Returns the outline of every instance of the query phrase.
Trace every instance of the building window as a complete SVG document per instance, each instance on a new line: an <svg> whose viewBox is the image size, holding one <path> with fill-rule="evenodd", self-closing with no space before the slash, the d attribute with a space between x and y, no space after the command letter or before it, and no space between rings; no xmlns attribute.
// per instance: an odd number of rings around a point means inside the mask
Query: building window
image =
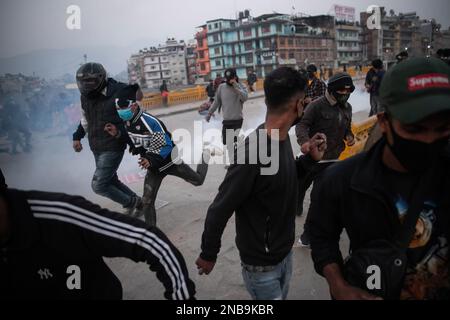
<svg viewBox="0 0 450 320"><path fill-rule="evenodd" d="M217 55L221 54L220 53L220 48L218 47L214 49L214 53Z"/></svg>
<svg viewBox="0 0 450 320"><path fill-rule="evenodd" d="M221 60L216 60L216 66L221 66Z"/></svg>
<svg viewBox="0 0 450 320"><path fill-rule="evenodd" d="M288 44L289 46L293 46L294 42L292 38L289 38L288 40Z"/></svg>
<svg viewBox="0 0 450 320"><path fill-rule="evenodd" d="M281 52L280 54L280 58L282 59L286 59L286 56L285 52Z"/></svg>
<svg viewBox="0 0 450 320"><path fill-rule="evenodd" d="M248 41L244 43L244 46L246 51L250 51L254 49L253 48L252 42Z"/></svg>
<svg viewBox="0 0 450 320"><path fill-rule="evenodd" d="M282 27L280 24L276 26L276 31L279 33L283 32L282 31Z"/></svg>
<svg viewBox="0 0 450 320"><path fill-rule="evenodd" d="M219 42L219 35L217 34L216 33L213 37L213 41L215 42Z"/></svg>
<svg viewBox="0 0 450 320"><path fill-rule="evenodd" d="M215 29L218 29L219 25L218 23L215 23L214 26Z"/></svg>
<svg viewBox="0 0 450 320"><path fill-rule="evenodd" d="M280 38L279 42L280 40L280 45L285 45L285 39L284 38Z"/></svg>
<svg viewBox="0 0 450 320"><path fill-rule="evenodd" d="M290 52L289 55L289 59L294 59L295 57L294 52Z"/></svg>
<svg viewBox="0 0 450 320"><path fill-rule="evenodd" d="M262 32L263 34L268 33L272 32L271 31L270 25L266 26L263 26L262 28Z"/></svg>
<svg viewBox="0 0 450 320"><path fill-rule="evenodd" d="M267 39L263 40L263 48L271 48L271 41L270 39Z"/></svg>
<svg viewBox="0 0 450 320"><path fill-rule="evenodd" d="M253 54L248 54L250 55L246 55L245 58L247 64L249 63L253 63Z"/></svg>
<svg viewBox="0 0 450 320"><path fill-rule="evenodd" d="M200 69L203 71L207 70L206 69L206 67L204 63L203 63L200 65Z"/></svg>
<svg viewBox="0 0 450 320"><path fill-rule="evenodd" d="M235 22L231 22L230 25L231 28L235 28L236 26Z"/></svg>
<svg viewBox="0 0 450 320"><path fill-rule="evenodd" d="M250 37L252 36L252 32L250 28L246 29L245 28L243 32L244 36L245 37Z"/></svg>
<svg viewBox="0 0 450 320"><path fill-rule="evenodd" d="M204 53L205 52L201 51L199 53L199 59L204 59Z"/></svg>

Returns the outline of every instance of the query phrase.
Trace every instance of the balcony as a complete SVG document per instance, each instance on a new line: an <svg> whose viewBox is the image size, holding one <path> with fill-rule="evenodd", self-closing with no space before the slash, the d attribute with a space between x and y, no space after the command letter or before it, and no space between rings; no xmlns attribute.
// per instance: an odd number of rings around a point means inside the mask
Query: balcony
<svg viewBox="0 0 450 320"><path fill-rule="evenodd" d="M358 52L362 51L362 48L360 47L342 47L338 46L337 49L337 51L354 52Z"/></svg>

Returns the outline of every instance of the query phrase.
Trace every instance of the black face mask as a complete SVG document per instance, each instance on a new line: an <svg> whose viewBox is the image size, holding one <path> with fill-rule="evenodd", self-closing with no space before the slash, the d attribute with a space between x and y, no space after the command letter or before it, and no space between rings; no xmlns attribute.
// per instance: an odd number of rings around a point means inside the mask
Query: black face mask
<svg viewBox="0 0 450 320"><path fill-rule="evenodd" d="M336 92L331 93L336 100L338 104L342 106L346 106L346 104L350 97L350 94L340 94Z"/></svg>
<svg viewBox="0 0 450 320"><path fill-rule="evenodd" d="M393 145L387 144L399 162L411 173L423 173L428 168L434 165L437 160L443 155L449 142L449 138L448 137L437 140L431 143L426 143L418 141L406 139L401 137L394 131L391 123L389 122L394 141Z"/></svg>

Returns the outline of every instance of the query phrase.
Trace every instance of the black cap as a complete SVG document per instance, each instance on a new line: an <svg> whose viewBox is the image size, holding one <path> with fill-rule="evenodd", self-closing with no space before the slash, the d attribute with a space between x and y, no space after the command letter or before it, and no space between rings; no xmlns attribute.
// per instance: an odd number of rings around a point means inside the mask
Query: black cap
<svg viewBox="0 0 450 320"><path fill-rule="evenodd" d="M306 69L308 73L309 72L313 72L311 73L317 72L317 67L313 64L309 64L311 65L308 65Z"/></svg>
<svg viewBox="0 0 450 320"><path fill-rule="evenodd" d="M330 78L327 85L330 92L334 92L342 90L348 90L352 92L355 90L355 86L354 86L352 78L349 74L345 73L337 73Z"/></svg>
<svg viewBox="0 0 450 320"><path fill-rule="evenodd" d="M129 85L121 89L116 93L115 98L115 104L116 108L128 108L132 104L136 102L136 94L139 89L139 85L137 84L132 84L134 85Z"/></svg>
<svg viewBox="0 0 450 320"><path fill-rule="evenodd" d="M235 69L234 68L230 68L225 71L225 78L228 80L230 80L237 77L237 74Z"/></svg>

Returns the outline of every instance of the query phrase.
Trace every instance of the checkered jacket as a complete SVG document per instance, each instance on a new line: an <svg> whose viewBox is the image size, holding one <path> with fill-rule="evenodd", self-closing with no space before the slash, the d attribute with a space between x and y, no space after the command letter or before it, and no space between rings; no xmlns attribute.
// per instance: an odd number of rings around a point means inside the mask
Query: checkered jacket
<svg viewBox="0 0 450 320"><path fill-rule="evenodd" d="M318 78L314 78L311 83L307 88L306 97L309 97L313 101L325 95L326 89L327 88L325 83L319 79Z"/></svg>
<svg viewBox="0 0 450 320"><path fill-rule="evenodd" d="M150 161L151 169L163 172L179 161L179 157L172 157L172 152L175 147L170 133L165 126L164 123L157 118L141 110L129 121L127 121L125 127L134 146L135 150Z"/></svg>

